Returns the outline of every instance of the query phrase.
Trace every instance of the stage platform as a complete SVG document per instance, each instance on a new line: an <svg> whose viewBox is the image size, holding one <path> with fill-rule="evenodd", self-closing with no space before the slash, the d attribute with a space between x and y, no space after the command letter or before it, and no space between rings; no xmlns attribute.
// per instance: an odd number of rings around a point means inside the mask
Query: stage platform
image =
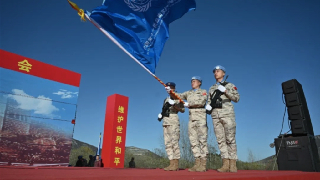
<svg viewBox="0 0 320 180"><path fill-rule="evenodd" d="M239 170L238 173L220 173L214 170L210 170L206 172L188 172L188 170L171 171L169 172L162 169L119 169L97 168L71 167L8 167L0 166L0 180L54 180L103 180L163 180L233 180L320 180L320 173L318 172L283 171L271 171L249 170Z"/></svg>

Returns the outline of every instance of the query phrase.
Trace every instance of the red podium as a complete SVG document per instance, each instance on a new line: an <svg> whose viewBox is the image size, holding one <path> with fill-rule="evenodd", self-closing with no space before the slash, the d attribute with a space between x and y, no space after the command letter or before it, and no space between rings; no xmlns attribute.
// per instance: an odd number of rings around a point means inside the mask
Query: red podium
<svg viewBox="0 0 320 180"><path fill-rule="evenodd" d="M113 94L107 98L107 103L105 119L103 139L101 158L105 168L124 168L125 148L126 130L127 120L128 106L128 102L129 98L118 94Z"/></svg>

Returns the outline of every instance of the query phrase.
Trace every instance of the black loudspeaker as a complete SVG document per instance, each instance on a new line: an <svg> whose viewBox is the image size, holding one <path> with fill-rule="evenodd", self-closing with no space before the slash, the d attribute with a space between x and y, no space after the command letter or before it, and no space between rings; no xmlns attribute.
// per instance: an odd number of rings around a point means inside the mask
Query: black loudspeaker
<svg viewBox="0 0 320 180"><path fill-rule="evenodd" d="M288 115L290 120L291 120L290 124L292 133L294 134L301 135L305 135L307 134L314 135L313 127L310 119L310 115L309 114L305 115L306 110L303 109L303 106L291 106L293 107L288 107Z"/></svg>
<svg viewBox="0 0 320 180"><path fill-rule="evenodd" d="M316 136L315 137L316 144L318 148L318 154L320 159L320 135L318 135Z"/></svg>
<svg viewBox="0 0 320 180"><path fill-rule="evenodd" d="M288 107L288 115L290 120L295 120L304 119L305 116L303 107L301 106L294 106L292 107Z"/></svg>
<svg viewBox="0 0 320 180"><path fill-rule="evenodd" d="M286 104L288 111L288 115L290 121L291 119L290 125L291 123L291 130L294 135L314 135L313 128L310 116L302 86L296 79L293 79L282 83L282 88L285 99Z"/></svg>
<svg viewBox="0 0 320 180"><path fill-rule="evenodd" d="M300 91L296 93L285 94L285 98L286 104L287 107L298 106L304 104L305 100L304 96L302 97L301 98L301 93Z"/></svg>
<svg viewBox="0 0 320 180"><path fill-rule="evenodd" d="M295 121L291 121L290 123L292 134L299 135L305 135L309 134L310 135L314 135L313 128L311 124L304 120L293 120Z"/></svg>
<svg viewBox="0 0 320 180"><path fill-rule="evenodd" d="M284 94L288 94L295 93L299 90L303 91L302 90L302 86L296 79L292 79L282 83L282 89Z"/></svg>
<svg viewBox="0 0 320 180"><path fill-rule="evenodd" d="M318 153L317 147L314 136L309 135L301 136L294 136L290 134L283 137L281 136L275 139L275 143L277 159L278 169L281 170L297 170L299 171L320 172L320 161Z"/></svg>

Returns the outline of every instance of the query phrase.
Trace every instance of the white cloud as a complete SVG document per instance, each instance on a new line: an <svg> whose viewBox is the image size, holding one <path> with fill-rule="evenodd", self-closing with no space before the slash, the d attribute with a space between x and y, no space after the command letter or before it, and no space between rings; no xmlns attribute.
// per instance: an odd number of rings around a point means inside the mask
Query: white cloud
<svg viewBox="0 0 320 180"><path fill-rule="evenodd" d="M61 96L62 99L72 98L76 96L78 96L78 92L73 92L62 89L61 89L57 92L52 93L60 96Z"/></svg>
<svg viewBox="0 0 320 180"><path fill-rule="evenodd" d="M33 110L35 114L38 114L52 116L52 113L55 111L59 111L59 109L53 105L51 99L42 95L41 95L36 98L27 94L22 90L17 89L13 89L12 91L14 94L18 94L23 96L13 95L8 95L8 97L14 99L18 104L18 108L20 108L26 110ZM30 97L25 97L25 96L29 96Z"/></svg>

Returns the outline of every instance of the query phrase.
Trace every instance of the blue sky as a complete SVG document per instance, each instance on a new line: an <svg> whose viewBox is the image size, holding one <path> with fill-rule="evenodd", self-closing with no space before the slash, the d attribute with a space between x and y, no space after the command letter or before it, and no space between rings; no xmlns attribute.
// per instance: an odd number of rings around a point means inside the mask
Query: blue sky
<svg viewBox="0 0 320 180"><path fill-rule="evenodd" d="M320 33L320 1L314 0L272 0L264 1L244 0L240 1L234 0L219 1L215 0L197 0L197 9L188 13L182 18L170 24L170 37L165 46L156 71L156 75L165 82L170 81L176 82L178 92L189 90L191 77L195 75L201 76L203 80L203 88L208 90L215 80L212 71L213 67L218 64L223 65L227 70L228 80L236 85L240 94L240 101L235 106L237 129L236 137L238 146L238 152L240 160L246 160L249 148L258 159L273 155L276 151L268 146L280 132L284 107L282 100L282 94L281 83L294 78L302 84L311 116L315 134L320 134L320 116L318 94L320 87ZM162 85L158 82L124 53L93 25L89 22L83 23L77 14L69 5L66 0L52 1L31 0L27 1L17 1L5 0L0 2L0 48L15 53L47 63L81 73L82 77L80 86L77 113L77 122L73 138L98 146L99 133L103 131L106 102L106 98L115 93L124 95L129 97L129 103L126 145L139 147L151 150L160 146L159 137L163 134L161 124L157 120L157 116L161 109L162 103L167 94ZM73 0L81 8L90 11L101 4L103 0ZM180 115L181 121L188 121L188 112ZM207 117L209 128L213 129L211 117ZM285 121L283 132L288 131L287 119Z"/></svg>
<svg viewBox="0 0 320 180"><path fill-rule="evenodd" d="M71 124L71 120L75 118L76 106L78 97L77 95L79 88L77 87L49 80L26 74L21 73L11 70L0 68L0 92L0 115L4 113L5 107L6 102L7 104L7 98L13 99L18 107L19 108L25 110L31 114L24 114L32 117L31 119L38 121L47 123L63 129L69 133L72 133L73 128L73 124ZM49 120L51 119L58 119L56 120Z"/></svg>

